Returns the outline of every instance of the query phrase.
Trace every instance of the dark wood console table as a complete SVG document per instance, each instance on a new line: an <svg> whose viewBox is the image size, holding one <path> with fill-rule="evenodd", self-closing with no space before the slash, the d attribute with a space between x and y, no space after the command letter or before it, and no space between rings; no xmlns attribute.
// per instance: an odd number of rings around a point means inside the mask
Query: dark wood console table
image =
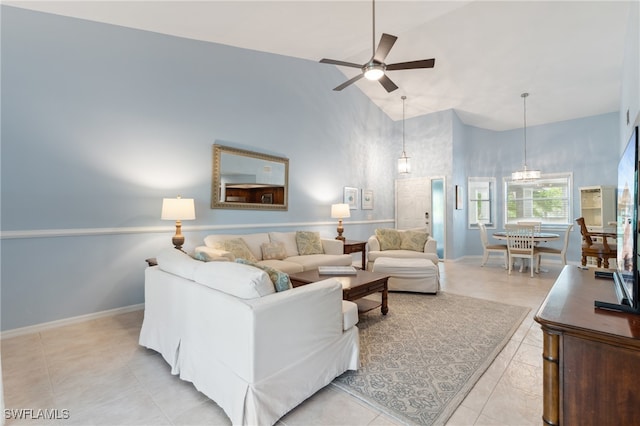
<svg viewBox="0 0 640 426"><path fill-rule="evenodd" d="M563 270L535 317L543 331L543 424L554 425L627 425L640 423L640 315L629 314L593 308L595 300L617 303L613 280L595 278L593 269L583 270L575 266L565 266Z"/></svg>

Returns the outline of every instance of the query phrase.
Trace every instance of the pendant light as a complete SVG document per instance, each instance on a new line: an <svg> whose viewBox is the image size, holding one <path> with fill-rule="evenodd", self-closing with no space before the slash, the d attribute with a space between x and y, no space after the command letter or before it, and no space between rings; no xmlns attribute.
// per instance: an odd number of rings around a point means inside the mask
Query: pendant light
<svg viewBox="0 0 640 426"><path fill-rule="evenodd" d="M540 178L541 174L540 170L536 170L528 169L527 165L526 154L527 154L526 145L527 140L526 137L526 99L530 94L525 92L520 95L523 99L524 109L524 158L523 169L512 173L512 181L519 181L523 182L528 181L535 180Z"/></svg>
<svg viewBox="0 0 640 426"><path fill-rule="evenodd" d="M405 147L405 104L406 96L402 96L401 98L403 102L403 110L402 133L402 140L403 144L402 149L402 154L398 161L398 172L402 174L406 174L410 173L410 158L406 156Z"/></svg>

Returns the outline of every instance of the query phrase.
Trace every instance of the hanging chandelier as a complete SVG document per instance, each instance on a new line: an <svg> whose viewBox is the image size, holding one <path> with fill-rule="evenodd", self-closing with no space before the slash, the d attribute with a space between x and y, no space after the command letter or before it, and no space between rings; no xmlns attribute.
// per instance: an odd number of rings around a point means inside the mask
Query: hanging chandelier
<svg viewBox="0 0 640 426"><path fill-rule="evenodd" d="M526 157L527 153L526 142L527 142L526 133L527 128L526 121L526 99L530 94L525 92L521 94L522 99L523 97L524 111L524 161L522 170L517 171L512 173L512 180L515 181L522 181L520 182L535 180L540 178L541 174L540 170L528 169Z"/></svg>
<svg viewBox="0 0 640 426"><path fill-rule="evenodd" d="M403 110L402 133L402 154L398 161L398 172L402 174L409 174L411 169L410 164L410 158L406 156L405 147L405 104L406 96L402 96L401 98L403 102Z"/></svg>

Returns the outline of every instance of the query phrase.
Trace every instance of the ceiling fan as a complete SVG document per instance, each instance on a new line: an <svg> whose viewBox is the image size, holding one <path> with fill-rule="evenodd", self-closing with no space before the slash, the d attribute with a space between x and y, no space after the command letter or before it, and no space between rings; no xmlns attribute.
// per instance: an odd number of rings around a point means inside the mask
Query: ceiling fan
<svg viewBox="0 0 640 426"><path fill-rule="evenodd" d="M435 59L419 60L386 65L384 61L397 39L397 37L389 34L383 33L377 48L375 46L375 0L372 0L373 6L373 35L372 40L373 50L373 54L370 60L363 65L344 61L328 59L321 59L319 63L325 63L361 69L361 74L357 75L333 89L335 91L340 91L364 77L370 80L378 80L389 93L399 88L384 72L388 71L429 68L433 68L435 64Z"/></svg>

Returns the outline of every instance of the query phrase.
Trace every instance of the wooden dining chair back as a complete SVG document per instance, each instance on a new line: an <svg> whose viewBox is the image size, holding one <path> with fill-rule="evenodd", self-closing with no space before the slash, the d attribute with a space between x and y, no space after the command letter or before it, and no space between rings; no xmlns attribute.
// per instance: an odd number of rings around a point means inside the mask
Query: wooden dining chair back
<svg viewBox="0 0 640 426"><path fill-rule="evenodd" d="M549 247L545 246L537 246L538 256L538 268L540 268L541 260L542 255L546 255L559 256L561 261L563 265L567 265L566 257L569 241L570 232L571 232L573 228L573 223L566 228L564 235L564 239L562 248Z"/></svg>
<svg viewBox="0 0 640 426"><path fill-rule="evenodd" d="M582 248L581 252L582 256L581 261L582 266L586 266L588 257L595 257L598 269L599 267L609 268L609 259L615 259L617 256L617 245L609 245L608 238L616 238L616 234L610 233L590 232L586 226L584 218L581 217L575 220L579 225L582 237ZM598 237L598 241L594 240Z"/></svg>
<svg viewBox="0 0 640 426"><path fill-rule="evenodd" d="M507 246L506 244L489 244L488 236L485 224L478 222L478 227L480 231L480 235L483 248L483 257L482 261L481 266L483 266L487 263L490 253L497 253L503 256L504 262L504 268L507 269L507 263L508 259Z"/></svg>
<svg viewBox="0 0 640 426"><path fill-rule="evenodd" d="M511 274L515 258L521 258L524 264L524 259L529 259L530 265L530 274L533 278L537 257L537 250L534 238L535 229L535 225L507 224L505 226L507 237L508 259L509 274ZM521 265L521 271L523 269Z"/></svg>

